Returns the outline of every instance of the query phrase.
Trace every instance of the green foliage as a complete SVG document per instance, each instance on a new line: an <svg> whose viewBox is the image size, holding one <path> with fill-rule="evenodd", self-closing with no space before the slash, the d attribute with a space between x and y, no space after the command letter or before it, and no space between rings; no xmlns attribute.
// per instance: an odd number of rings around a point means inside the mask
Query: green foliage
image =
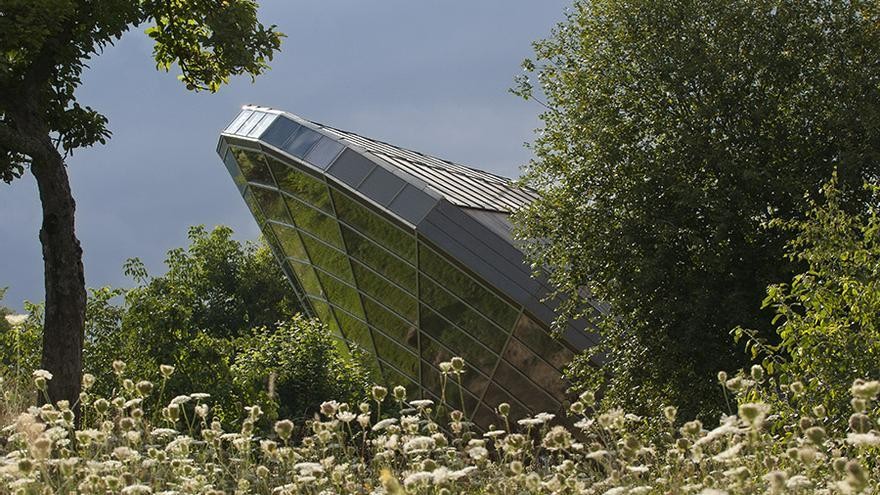
<svg viewBox="0 0 880 495"><path fill-rule="evenodd" d="M866 186L873 194L873 199L862 213L853 214L844 211L842 194L834 180L823 188L823 202L813 201L806 219L775 222L797 235L789 244L789 258L807 265L806 270L792 278L791 283L770 286L764 305L774 308L779 344L769 343L754 331L741 328L736 329L737 338L747 337L747 345L754 359L763 359L767 369L783 376L797 376L805 380L805 393L813 405L822 404L837 426L844 426L851 411L849 385L855 377L880 377L880 323L876 320L880 311L880 188Z"/></svg>
<svg viewBox="0 0 880 495"><path fill-rule="evenodd" d="M265 71L275 51L279 49L282 35L275 30L275 26L265 27L257 20L256 3L251 0L170 0L109 0L98 2L67 0L8 0L3 2L0 20L0 116L0 179L9 182L20 176L38 148L34 132L52 135L56 146L68 153L78 148L104 143L110 135L105 117L90 107L83 107L77 102L75 92L82 82L81 76L88 60L101 52L133 27L147 25L146 32L154 41L153 55L158 67L167 71L176 63L181 73L179 77L188 89L216 91L233 75L249 74L253 77Z"/></svg>
<svg viewBox="0 0 880 495"><path fill-rule="evenodd" d="M604 343L594 351L607 362L601 371L589 366L583 356L571 371L574 378L591 387L602 383L607 405L625 405L640 414L676 402L686 415L715 411L724 404L713 379L717 368L742 368L749 359L729 338L730 329L740 324L771 337L770 317L758 311L767 285L792 278L798 263L781 262L790 233L761 227L771 218L796 219L809 207L804 194L815 193L839 166L844 208L865 200L861 182L880 171L880 88L880 3L866 1L732 2L724 0L665 2L643 0L578 0L549 38L535 43L537 61L526 61L516 94L547 99L542 128L533 146L538 158L528 166L523 183L538 190L542 197L516 216L533 266L546 272L565 300L561 319L583 310L586 296L610 303L611 313L585 315L599 321ZM538 77L534 89L528 74Z"/></svg>
<svg viewBox="0 0 880 495"><path fill-rule="evenodd" d="M209 232L203 226L190 228L188 248L170 249L165 260L167 271L163 275L151 277L139 259L129 259L124 271L138 282L137 286L126 291L103 289L92 291L87 314L86 370L97 377L96 390L108 396L116 384L115 377L105 372L114 359L123 359L133 375L154 378L161 364L174 365L178 371L167 384L168 394L195 391L212 394L218 414L231 420L239 418L258 390L239 387L234 382L231 367L238 351L255 330L263 328L275 329L277 323L291 320L300 308L283 274L267 246L234 241L229 227L218 227ZM114 304L114 297L124 296L124 305Z"/></svg>
<svg viewBox="0 0 880 495"><path fill-rule="evenodd" d="M306 419L312 416L323 401L355 402L363 398L370 382L366 356L358 354L348 358L337 350L336 340L319 320L307 320L298 315L290 321L283 323L273 330L259 329L237 355L232 370L236 380L244 386L264 389L267 379L272 381L279 408L275 417ZM262 387L254 387L255 382Z"/></svg>

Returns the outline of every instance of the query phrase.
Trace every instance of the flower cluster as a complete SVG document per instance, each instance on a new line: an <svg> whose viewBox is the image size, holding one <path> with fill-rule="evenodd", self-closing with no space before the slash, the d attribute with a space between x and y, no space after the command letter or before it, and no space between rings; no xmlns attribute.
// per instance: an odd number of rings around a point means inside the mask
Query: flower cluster
<svg viewBox="0 0 880 495"><path fill-rule="evenodd" d="M510 418L510 407L502 403L496 410L501 427L481 431L458 410L448 410L428 399L410 399L403 388L372 387L369 400L358 404L325 401L313 419L300 424L287 420L276 421L267 435L257 435L263 412L257 405L247 409L247 416L236 431L227 431L214 419L205 394L181 395L166 401L152 395L165 387L126 378L124 362L113 363L120 385L115 397L94 397L88 390L94 378L85 376L83 394L77 406L65 403L29 408L3 429L6 440L0 442L0 492L23 493L147 494L292 493L531 493L636 494L869 493L877 489L879 436L871 412L880 390L880 382L857 380L851 390L853 411L847 430L837 435L828 428L820 405L791 425L774 424L773 412L765 403L740 401L736 413L721 418L718 426L708 430L699 420L680 422L675 407L666 407L653 419L664 424L662 433L648 438L639 433L649 420L616 409L594 414L595 396L587 392L571 404L566 418L543 412L527 418ZM761 384L762 374L754 370L751 377L720 378L728 390L737 395ZM382 418L378 413L386 399L398 402L398 414ZM34 373L35 388L43 391L52 374L42 371ZM166 381L175 370L164 366L160 374ZM463 372L463 363L456 362L452 374ZM146 404L163 404L152 412Z"/></svg>

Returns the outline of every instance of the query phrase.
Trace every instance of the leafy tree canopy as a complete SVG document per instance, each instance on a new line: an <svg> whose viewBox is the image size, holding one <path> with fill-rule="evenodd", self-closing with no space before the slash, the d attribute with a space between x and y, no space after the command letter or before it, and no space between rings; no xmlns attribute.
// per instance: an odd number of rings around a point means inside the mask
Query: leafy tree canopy
<svg viewBox="0 0 880 495"><path fill-rule="evenodd" d="M770 218L795 219L807 210L807 199L839 169L842 208L850 209L867 197L860 185L880 172L880 4L872 1L830 2L824 0L731 2L723 1L578 0L549 38L535 43L536 61L527 60L515 93L546 100L542 127L533 145L537 157L527 168L523 183L540 191L541 198L518 215L531 262L546 270L565 300L565 316L579 313L586 294L610 303L611 313L598 319L604 339L598 350L608 363L598 372L581 360L572 371L590 388L604 382L607 404L635 406L640 414L670 403L680 404L684 416L716 410L722 402L714 376L718 369L742 367L748 357L730 341L729 330L738 324L772 336L769 315L758 312L767 285L792 278L798 263L781 262L790 232L762 227Z"/></svg>

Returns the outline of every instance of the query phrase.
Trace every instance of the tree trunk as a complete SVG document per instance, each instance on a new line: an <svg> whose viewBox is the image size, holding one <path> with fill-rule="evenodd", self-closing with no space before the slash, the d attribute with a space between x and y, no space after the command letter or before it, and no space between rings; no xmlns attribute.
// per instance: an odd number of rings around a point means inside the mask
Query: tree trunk
<svg viewBox="0 0 880 495"><path fill-rule="evenodd" d="M44 262L45 300L45 316L41 367L54 375L48 384L48 396L51 401L68 400L72 407L79 398L81 384L86 298L81 245L75 234L75 206L64 161L46 134L38 139L43 145L45 153L32 157L31 170L37 182L43 213L40 237Z"/></svg>

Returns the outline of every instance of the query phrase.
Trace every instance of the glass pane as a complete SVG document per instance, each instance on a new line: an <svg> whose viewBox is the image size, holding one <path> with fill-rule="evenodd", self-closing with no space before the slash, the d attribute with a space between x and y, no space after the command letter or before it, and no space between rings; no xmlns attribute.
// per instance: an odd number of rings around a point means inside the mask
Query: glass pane
<svg viewBox="0 0 880 495"><path fill-rule="evenodd" d="M335 247L343 250L343 244L337 223L335 219L293 198L285 196L286 203L297 227L308 232Z"/></svg>
<svg viewBox="0 0 880 495"><path fill-rule="evenodd" d="M282 198L281 194L274 190L267 189L260 187L250 187L253 194L260 206L267 219L274 220L290 224L291 222Z"/></svg>
<svg viewBox="0 0 880 495"><path fill-rule="evenodd" d="M386 364L382 363L382 368L387 386L394 386L401 385L405 387L407 391L407 398L410 400L421 397L421 389L415 381L409 379L404 376L391 367Z"/></svg>
<svg viewBox="0 0 880 495"><path fill-rule="evenodd" d="M426 388L436 395L438 401L444 394L447 406L453 409L462 410L469 417L477 404L477 398L465 389L463 394L459 393L459 387L454 379L448 379L444 387L441 380L442 380L441 374L437 370L422 362L422 379ZM462 407L461 398L462 394L464 398L464 405Z"/></svg>
<svg viewBox="0 0 880 495"><path fill-rule="evenodd" d="M343 145L327 137L322 137L320 141L315 145L306 157L306 160L310 163L322 169L326 169L341 151L343 147Z"/></svg>
<svg viewBox="0 0 880 495"><path fill-rule="evenodd" d="M328 188L324 182L280 161L267 156L269 165L276 179L280 189L296 197L313 206L332 214L332 210L330 200Z"/></svg>
<svg viewBox="0 0 880 495"><path fill-rule="evenodd" d="M361 308L359 296L355 289L343 283L331 276L319 270L317 270L318 276L325 293L330 303L343 309L363 319L363 312ZM347 328L343 326L344 332Z"/></svg>
<svg viewBox="0 0 880 495"><path fill-rule="evenodd" d="M414 380L418 381L418 370L419 362L418 357L384 336L380 332L372 332L377 354L380 358L391 364Z"/></svg>
<svg viewBox="0 0 880 495"><path fill-rule="evenodd" d="M271 175L263 155L260 153L237 147L229 147L234 156L244 177L250 182L258 183L268 185L274 187L275 183Z"/></svg>
<svg viewBox="0 0 880 495"><path fill-rule="evenodd" d="M363 297L363 303L368 322L382 331L388 336L397 342L406 345L414 351L418 353L418 329L414 324L407 322L368 297Z"/></svg>
<svg viewBox="0 0 880 495"><path fill-rule="evenodd" d="M340 191L331 188L331 192L338 217L372 240L394 252L415 264L415 238L410 234L400 229L356 202Z"/></svg>
<svg viewBox="0 0 880 495"><path fill-rule="evenodd" d="M245 202L250 210L256 221L259 226L263 229L266 222L265 217L255 198L251 188L249 187L244 191L243 196Z"/></svg>
<svg viewBox="0 0 880 495"><path fill-rule="evenodd" d="M510 405L510 412L509 417L512 422L519 420L530 415L529 411L516 401L506 392L493 383L489 385L483 398L483 400L486 404L494 409L501 403L505 402ZM542 410L534 412L544 412Z"/></svg>
<svg viewBox="0 0 880 495"><path fill-rule="evenodd" d="M261 121L249 132L248 136L255 138L260 138L263 133L274 121L278 117L274 114L266 114Z"/></svg>
<svg viewBox="0 0 880 495"><path fill-rule="evenodd" d="M339 309L335 309L335 313L341 327L343 334L351 341L372 354L375 355L372 338L369 330L366 324L352 317Z"/></svg>
<svg viewBox="0 0 880 495"><path fill-rule="evenodd" d="M420 276L420 299L429 305L455 324L496 352L500 353L507 339L507 334L494 325L487 319L471 309L445 290L426 277Z"/></svg>
<svg viewBox="0 0 880 495"><path fill-rule="evenodd" d="M377 245L355 231L343 225L340 225L348 253L352 256L399 285L415 293L416 289L416 273L415 268Z"/></svg>
<svg viewBox="0 0 880 495"><path fill-rule="evenodd" d="M560 372L542 360L524 345L516 339L511 339L504 353L504 357L510 365L521 371L541 388L554 396L557 400L562 401L565 397L565 392L567 387Z"/></svg>
<svg viewBox="0 0 880 495"><path fill-rule="evenodd" d="M287 227L270 221L269 224L286 257L290 257L307 262L308 257L304 248L300 240L299 235L293 228Z"/></svg>
<svg viewBox="0 0 880 495"><path fill-rule="evenodd" d="M242 126L235 132L240 135L248 135L253 129L263 118L266 114L259 112L254 112Z"/></svg>
<svg viewBox="0 0 880 495"><path fill-rule="evenodd" d="M533 411L537 412L542 411L553 411L559 408L559 403L552 399L540 389L517 373L514 369L505 362L501 360L495 373L494 380Z"/></svg>
<svg viewBox="0 0 880 495"><path fill-rule="evenodd" d="M358 262L355 261L350 264L354 271L357 288L383 302L389 307L394 310L403 317L413 322L417 322L417 303L414 297L408 294L399 288L381 278Z"/></svg>
<svg viewBox="0 0 880 495"><path fill-rule="evenodd" d="M321 135L304 126L302 126L294 137L284 144L284 150L299 158L304 158L307 153L312 147L321 137Z"/></svg>
<svg viewBox="0 0 880 495"><path fill-rule="evenodd" d="M570 363L573 358L574 354L551 336L545 328L523 313L514 330L514 335L533 351L561 371Z"/></svg>
<svg viewBox="0 0 880 495"><path fill-rule="evenodd" d="M308 253L311 261L315 266L333 274L350 284L354 285L354 278L352 277L350 265L348 259L345 254L322 243L309 235L303 234L302 239Z"/></svg>
<svg viewBox="0 0 880 495"><path fill-rule="evenodd" d="M324 297L324 295L315 272L310 264L299 262L289 258L289 263L305 292L309 295Z"/></svg>
<svg viewBox="0 0 880 495"><path fill-rule="evenodd" d="M420 243L419 254L420 269L439 282L449 290L478 310L506 330L512 327L516 320L518 313L516 309L494 294L490 292L462 271L447 261L431 249Z"/></svg>
<svg viewBox="0 0 880 495"><path fill-rule="evenodd" d="M234 182L239 189L239 190L243 190L246 185L246 181L244 177L240 171L233 155L231 152L227 152L224 159L224 163Z"/></svg>
<svg viewBox="0 0 880 495"><path fill-rule="evenodd" d="M448 361L453 357L450 353L439 344L426 336L422 336L422 359L427 363L438 369L441 362ZM478 372L474 368L467 369L462 375L462 382L465 388L478 396L482 394L489 381L484 375ZM467 367L471 367L471 363L467 363Z"/></svg>
<svg viewBox="0 0 880 495"><path fill-rule="evenodd" d="M279 116L260 137L261 140L267 143L271 144L280 149L287 140L300 126L296 123L285 117Z"/></svg>
<svg viewBox="0 0 880 495"><path fill-rule="evenodd" d="M309 301L319 320L328 327L332 334L339 337L343 336L331 310L330 306L325 301L315 298L309 297Z"/></svg>
<svg viewBox="0 0 880 495"><path fill-rule="evenodd" d="M254 112L250 110L245 110L240 112L237 116L224 131L230 133L235 133L241 126Z"/></svg>
<svg viewBox="0 0 880 495"><path fill-rule="evenodd" d="M427 306L421 304L421 329L448 347L452 352L461 357L470 365L480 369L486 374L491 376L497 359L494 355L463 332L449 323Z"/></svg>

